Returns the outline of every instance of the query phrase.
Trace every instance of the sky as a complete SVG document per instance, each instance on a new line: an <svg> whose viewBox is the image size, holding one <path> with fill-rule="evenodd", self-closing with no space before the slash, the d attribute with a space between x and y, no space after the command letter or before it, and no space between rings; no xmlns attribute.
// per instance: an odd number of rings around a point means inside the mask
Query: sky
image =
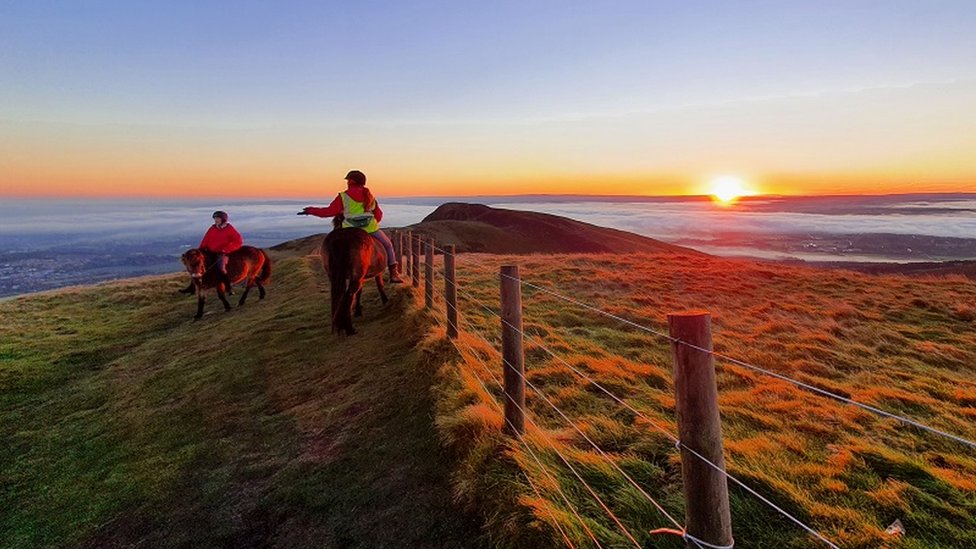
<svg viewBox="0 0 976 549"><path fill-rule="evenodd" d="M46 1L0 1L0 196L304 197L335 194L349 169L361 169L379 196L551 193L666 195L707 193L714 177L734 175L755 191L777 194L823 194L976 191L976 3L969 1L668 1L372 2Z"/></svg>

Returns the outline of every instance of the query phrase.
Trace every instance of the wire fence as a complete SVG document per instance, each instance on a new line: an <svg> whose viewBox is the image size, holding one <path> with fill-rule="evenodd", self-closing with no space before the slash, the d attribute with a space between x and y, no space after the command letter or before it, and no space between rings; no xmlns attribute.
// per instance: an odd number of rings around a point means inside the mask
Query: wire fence
<svg viewBox="0 0 976 549"><path fill-rule="evenodd" d="M552 350L543 340L506 321L499 312L462 287L453 274L446 276L432 268L435 254L456 257L452 249L439 248L429 239L410 233L398 233L395 240L399 257L406 253L413 261L407 263L415 287L422 271L424 275L425 306L444 313L453 308L458 321L450 322L451 314L446 314L446 323L455 331L473 339L496 355L507 371L515 371L532 392L532 396L544 403L570 428L576 433L629 485L651 504L670 526L650 530L650 534L674 534L682 537L687 543L703 549L731 549L735 543L715 544L692 536L680 521L617 463L613 456L604 451L541 387L512 365L482 331L472 326L456 303L451 304L435 298L430 294L438 277L470 306L499 321L501 326L512 330L567 368L582 382L592 386L620 406L641 419L687 454L700 461L788 520L824 545L836 548L836 543L727 471L726 467L706 458L698 450L683 443L676 434ZM928 425L917 420L872 406L790 377L676 338L637 322L609 312L542 285L507 275L503 272L500 276L538 293L545 294L586 311L602 316L669 342L709 355L719 363L729 363L791 384L814 394L838 401L958 443L972 449L976 448L976 442ZM479 352L461 338L449 338L459 354L478 365L501 390L500 394L522 412L536 436L545 442L627 540L638 548L642 546L613 510L585 480L560 448L560 444L541 426L525 406L510 397L503 384ZM588 540L602 548L601 542L561 488L557 477L544 463L523 434L509 422L508 427L538 466L543 477L555 488L559 498L579 523ZM552 525L569 547L575 546L549 506L548 510ZM475 371L471 374L504 415L503 405ZM526 472L525 477L532 491L542 500L539 489ZM414 255L419 249L425 252L424 266Z"/></svg>

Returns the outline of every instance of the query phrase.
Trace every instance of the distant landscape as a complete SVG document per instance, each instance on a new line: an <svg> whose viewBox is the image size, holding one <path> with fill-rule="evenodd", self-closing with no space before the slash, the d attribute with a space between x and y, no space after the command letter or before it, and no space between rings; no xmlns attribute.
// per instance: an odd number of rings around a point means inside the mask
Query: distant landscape
<svg viewBox="0 0 976 549"><path fill-rule="evenodd" d="M976 194L940 194L861 197L745 197L733 208L718 207L705 197L610 197L552 196L397 198L382 200L386 215L383 225L388 228L420 222L440 204L454 200L550 213L598 225L628 231L719 256L845 264L848 268L867 269L850 263L926 263L976 259ZM232 221L251 245L266 246L328 230L328 221L294 216L301 207L324 200L247 202L55 201L14 199L0 204L0 297L127 277L180 271L179 254L198 244L213 210L221 208L231 211Z"/></svg>

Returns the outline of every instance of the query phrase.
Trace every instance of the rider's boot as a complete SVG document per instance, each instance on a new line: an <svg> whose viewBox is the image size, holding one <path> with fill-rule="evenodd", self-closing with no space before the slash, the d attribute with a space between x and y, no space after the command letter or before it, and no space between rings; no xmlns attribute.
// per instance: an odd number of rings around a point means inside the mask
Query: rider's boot
<svg viewBox="0 0 976 549"><path fill-rule="evenodd" d="M398 264L394 263L389 265L389 273L390 283L403 283L404 281L399 277L398 270Z"/></svg>

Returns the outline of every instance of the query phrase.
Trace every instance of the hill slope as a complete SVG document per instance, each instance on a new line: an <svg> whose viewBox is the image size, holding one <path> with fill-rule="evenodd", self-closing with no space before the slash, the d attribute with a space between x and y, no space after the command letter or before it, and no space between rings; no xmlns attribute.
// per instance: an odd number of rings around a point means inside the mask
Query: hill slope
<svg viewBox="0 0 976 549"><path fill-rule="evenodd" d="M446 203L440 206L420 223L405 228L433 238L440 244L454 244L459 252L477 252L518 254L538 253L665 253L703 255L699 252L623 231L598 226L544 213L494 208L478 204Z"/></svg>
<svg viewBox="0 0 976 549"><path fill-rule="evenodd" d="M711 311L715 351L976 441L976 330L976 287L962 276L923 278L819 270L700 256L646 255L601 255L505 256L476 254L459 256L462 375L455 407L440 422L446 433L472 440L472 433L495 433L502 424L495 381L500 376L498 274L500 265L520 264L522 280L667 334L666 314L691 308ZM728 471L843 548L959 548L976 546L976 459L968 447L799 388L727 361L715 360ZM647 534L668 522L589 445L588 436L676 517L683 517L680 464L673 442L652 427L651 422L676 433L670 341L527 286L523 286L526 375L532 385L525 400L530 411L529 444L556 479L562 492L517 441L503 442L521 471L542 493L541 499L523 484L520 497L535 503L536 519L550 526L553 546L559 543L559 527L578 545L589 544L579 518L606 544L628 546L627 539L555 453L560 450L644 546L678 547L677 539ZM806 548L824 546L745 491L729 485L736 547ZM476 444L467 459L465 483L485 502L498 490L476 479L497 476L482 457L488 450ZM583 378L581 372L642 412L638 417ZM584 434L579 434L542 399L542 394L567 414ZM900 537L887 536L884 530L897 518L908 532ZM518 541L519 532L512 527L507 534Z"/></svg>
<svg viewBox="0 0 976 549"><path fill-rule="evenodd" d="M394 289L391 304L382 309L371 287L364 296L365 314L357 340L341 340L329 333L327 285L316 258L278 256L268 298L224 314L213 297L202 322L190 322L196 301L176 294L186 275L141 279L48 293L0 303L0 517L0 547L81 546L166 546L469 547L478 536L477 525L453 507L448 478L451 464L437 442L432 424L431 369L417 347L421 332L411 296Z"/></svg>
<svg viewBox="0 0 976 549"><path fill-rule="evenodd" d="M482 533L450 503L456 496L482 510L490 543L535 547L560 546L559 527L580 547L589 544L582 523L610 546L630 545L557 458L560 449L646 546L681 547L680 538L649 535L667 522L538 397L542 391L672 514L683 516L679 466L672 442L651 429L646 418L674 431L670 351L667 341L525 287L526 373L536 387L526 397L533 420L527 443L555 477L548 477L516 441L503 437L492 378L498 374L498 266L519 263L525 280L664 332L666 313L695 307L712 311L716 351L970 438L975 438L976 290L962 277L912 279L726 260L666 247L657 254L459 255L461 334L459 356L402 288L383 315L369 287L360 337L338 340L327 333L326 284L315 259L302 255L322 242L318 235L276 246L276 271L268 299L229 314L213 313L191 324L192 300L174 295L183 275L47 293L0 304L0 436L10 444L0 447L0 544L17 547L118 545L468 547ZM718 378L729 471L843 547L945 548L976 545L976 459L962 447L721 361ZM743 491L731 489L733 525L738 547L813 547L812 538ZM488 224L495 214L475 207L473 220L432 219L415 227L442 227L455 237L470 229L485 247L516 234L524 245L551 220L508 229ZM570 364L642 411L640 418L579 379ZM435 414L440 435L461 458L460 465L438 448L432 427ZM892 540L883 531L896 518L906 526L906 536ZM431 372L445 357L456 357L436 378ZM480 224L502 232L477 232Z"/></svg>

